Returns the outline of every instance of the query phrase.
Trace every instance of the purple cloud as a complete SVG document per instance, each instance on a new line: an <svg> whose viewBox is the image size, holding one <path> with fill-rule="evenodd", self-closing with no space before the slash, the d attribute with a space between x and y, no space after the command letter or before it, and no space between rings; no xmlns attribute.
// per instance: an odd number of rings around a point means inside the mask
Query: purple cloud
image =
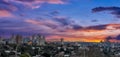
<svg viewBox="0 0 120 57"><path fill-rule="evenodd" d="M105 28L109 25L95 25L97 26L92 26L86 27L86 29L90 29L97 30L102 30L107 29Z"/></svg>
<svg viewBox="0 0 120 57"><path fill-rule="evenodd" d="M111 13L109 14L115 15L118 19L120 16L120 7L95 7L97 8L93 8L92 11L92 12L96 13L97 12L106 11L110 11Z"/></svg>
<svg viewBox="0 0 120 57"><path fill-rule="evenodd" d="M120 35L119 35L114 39L119 40L120 40Z"/></svg>
<svg viewBox="0 0 120 57"><path fill-rule="evenodd" d="M115 37L108 36L106 39L107 40L120 40L120 35L118 35Z"/></svg>

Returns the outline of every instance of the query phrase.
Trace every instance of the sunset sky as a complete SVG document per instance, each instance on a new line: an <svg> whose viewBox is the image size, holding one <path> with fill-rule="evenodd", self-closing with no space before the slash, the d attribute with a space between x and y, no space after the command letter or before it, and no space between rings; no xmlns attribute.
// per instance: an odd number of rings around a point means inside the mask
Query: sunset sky
<svg viewBox="0 0 120 57"><path fill-rule="evenodd" d="M120 0L0 0L0 35L4 35L3 34L7 36L7 35L16 34L27 35L38 34L45 35L47 40L53 40L63 38L66 40L64 41L76 41L95 42L99 42L102 40L108 39L111 41L120 41Z"/></svg>

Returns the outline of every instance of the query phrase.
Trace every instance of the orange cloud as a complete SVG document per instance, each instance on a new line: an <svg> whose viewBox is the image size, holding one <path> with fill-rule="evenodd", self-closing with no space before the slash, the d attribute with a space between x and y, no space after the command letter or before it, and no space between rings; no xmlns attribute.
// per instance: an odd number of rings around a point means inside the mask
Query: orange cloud
<svg viewBox="0 0 120 57"><path fill-rule="evenodd" d="M56 37L57 40L58 37L66 39L64 40L66 41L73 41L71 42L78 41L91 42L98 42L103 41L107 38L106 37L110 36L114 36L112 37L119 35L120 33L120 28L119 29L115 29L119 27L120 27L120 25L120 24L110 24L106 25L106 28L102 30L88 29L84 29L84 28L81 30L69 30L69 29L65 32L55 32L60 36ZM108 28L109 26L113 28L116 28L114 29Z"/></svg>
<svg viewBox="0 0 120 57"><path fill-rule="evenodd" d="M26 20L24 21L32 24L38 25L43 24L41 22L34 20Z"/></svg>

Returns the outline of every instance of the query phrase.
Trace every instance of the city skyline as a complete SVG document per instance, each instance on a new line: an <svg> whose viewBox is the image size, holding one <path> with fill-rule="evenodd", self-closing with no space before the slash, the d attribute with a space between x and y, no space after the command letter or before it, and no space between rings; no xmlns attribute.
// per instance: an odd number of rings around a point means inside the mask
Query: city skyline
<svg viewBox="0 0 120 57"><path fill-rule="evenodd" d="M64 38L65 41L76 41L95 42L99 42L102 40L108 39L111 41L120 41L120 4L120 0L0 0L0 34L2 35L4 32L7 37L7 35L11 35L12 33L25 35L30 34L30 35L35 34L39 34L45 35L48 40L53 39L57 39ZM112 37L109 37L110 36Z"/></svg>

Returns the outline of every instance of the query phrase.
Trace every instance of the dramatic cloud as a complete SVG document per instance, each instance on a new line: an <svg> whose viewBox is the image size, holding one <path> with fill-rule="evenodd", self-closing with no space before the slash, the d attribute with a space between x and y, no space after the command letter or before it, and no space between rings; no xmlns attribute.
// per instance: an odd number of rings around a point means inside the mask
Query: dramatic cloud
<svg viewBox="0 0 120 57"><path fill-rule="evenodd" d="M95 40L93 41L100 42L98 41L108 39L105 37L111 36L115 36L119 34L120 34L120 27L119 29L120 25L120 24L113 24L99 25L95 26L83 27L79 25L77 25L74 23L62 21L54 20L44 21L46 20L42 21L44 20L40 21L42 20L37 20L31 19L33 20L26 20L26 22L30 24L34 24L33 26L41 27L37 30L39 31L39 30L44 33L41 34L49 36L50 38L53 37L56 39L58 39L58 37L62 38L61 37L66 39L67 42L68 40L71 41L68 39L72 39L74 38L74 41L78 41L79 40L75 40L75 39L79 39L79 38L84 41ZM67 20L71 21L68 19L67 19ZM63 18L62 20L64 20ZM44 29L41 29L42 28ZM54 37L55 36L57 37Z"/></svg>
<svg viewBox="0 0 120 57"><path fill-rule="evenodd" d="M1 23L0 28L1 26L0 30L5 32L22 33L34 33L32 34L37 33L38 33L42 34L47 36L45 37L48 37L52 39L56 39L63 38L66 40L64 41L83 41L98 42L102 40L104 40L107 38L105 37L111 36L115 36L120 34L120 24L113 24L99 25L95 26L83 27L79 25L74 24L76 23L73 24L72 22L72 25L70 25L71 23L63 25L64 23L65 22L60 22L56 20L48 19L39 19L41 20L35 19L26 19L22 21L17 21L15 22L11 20L11 21L6 20L0 21L0 25ZM70 21L69 18L68 20ZM73 40L70 40L71 39Z"/></svg>
<svg viewBox="0 0 120 57"><path fill-rule="evenodd" d="M110 11L111 13L112 14L119 18L120 18L120 7L95 7L97 8L93 8L92 11L93 12L97 13L96 12L106 11Z"/></svg>
<svg viewBox="0 0 120 57"><path fill-rule="evenodd" d="M116 36L120 34L120 27L119 20L115 23L112 19L112 18L107 16L101 17L99 18L99 15L95 15L94 19L93 20L93 15L90 15L91 13L90 14L87 10L89 10L89 7L85 10L79 11L78 7L79 6L81 5L81 1L79 4L78 1L70 1L71 2L67 5L65 5L67 1L68 3L69 1L70 0L0 0L0 33L2 32L9 33L16 33L24 34L25 36L25 32L27 34L39 34L39 33L46 36L47 38L52 39L57 39L64 38L66 42L67 41L83 41L98 42L102 40L106 40L108 36L115 37L114 40L119 40L119 36L117 37ZM120 17L120 8L118 7L98 7L91 10L95 13L98 12L106 11L110 11L110 14L112 14L118 17ZM104 21L100 20L101 19L109 19ZM82 11L86 11L87 12L83 14ZM74 5L74 4L78 3L78 6ZM84 7L80 7L81 9L85 9ZM83 15L89 15L91 16L85 16ZM114 38L108 38L108 39L112 39ZM42 6L44 7L41 7ZM101 24L103 25L100 25Z"/></svg>

